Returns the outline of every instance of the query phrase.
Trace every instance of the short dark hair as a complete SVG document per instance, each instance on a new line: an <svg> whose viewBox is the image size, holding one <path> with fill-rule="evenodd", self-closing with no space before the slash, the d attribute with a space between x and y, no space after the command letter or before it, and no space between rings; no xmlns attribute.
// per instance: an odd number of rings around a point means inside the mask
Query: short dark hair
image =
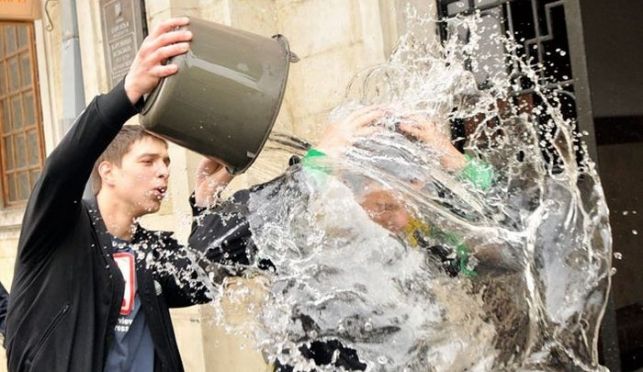
<svg viewBox="0 0 643 372"><path fill-rule="evenodd" d="M93 193L96 194L100 191L102 183L101 177L98 172L98 167L104 160L120 166L124 156L131 148L134 143L148 137L164 142L167 146L167 142L163 139L152 134L139 125L124 125L117 135L97 160L94 165L91 178L92 183Z"/></svg>

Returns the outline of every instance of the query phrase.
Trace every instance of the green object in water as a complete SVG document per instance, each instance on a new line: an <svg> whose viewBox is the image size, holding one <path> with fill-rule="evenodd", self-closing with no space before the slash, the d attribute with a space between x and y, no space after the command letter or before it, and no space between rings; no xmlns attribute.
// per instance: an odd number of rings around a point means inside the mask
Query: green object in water
<svg viewBox="0 0 643 372"><path fill-rule="evenodd" d="M493 169L490 165L478 160L465 153L466 163L465 167L461 170L460 175L462 178L470 182L479 189L484 191L490 188L493 182L494 177L494 173Z"/></svg>
<svg viewBox="0 0 643 372"><path fill-rule="evenodd" d="M326 174L330 174L330 167L323 163L327 155L321 151L311 147L307 152L302 159L302 165L304 169L317 171Z"/></svg>

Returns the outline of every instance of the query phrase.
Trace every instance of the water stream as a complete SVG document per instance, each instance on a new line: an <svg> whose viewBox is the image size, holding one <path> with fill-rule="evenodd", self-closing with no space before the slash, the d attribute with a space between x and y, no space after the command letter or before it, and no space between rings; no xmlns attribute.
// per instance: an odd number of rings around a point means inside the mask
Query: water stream
<svg viewBox="0 0 643 372"><path fill-rule="evenodd" d="M212 293L216 319L230 330L251 337L270 362L277 360L298 370L338 370L343 354L336 350L326 364L314 365L309 355L314 342L338 343L355 352L368 371L600 370L597 355L598 330L610 283L611 241L608 211L598 175L572 119L566 118L562 90L546 88L537 66L515 56L520 44L508 37L497 37L497 48L505 51L501 62L510 67L489 74L482 90L470 70L478 68L469 57L483 54L475 37L465 44L455 36L440 45L409 34L403 36L388 62L359 73L348 86L345 101L334 110L328 122L337 123L361 107L383 104L391 114L377 123L383 129L370 136L358 139L341 160L318 158L313 168L294 164L281 178L252 191L242 207L256 248L249 252L252 261L236 274L254 279L253 286L210 283L213 274L204 272L202 279ZM492 181L488 186L445 168L439 151L399 131L398 122L409 115L422 117L448 136L450 123L458 122L471 129L464 137L454 139L480 168L491 169ZM276 132L267 145L269 150L303 155L308 142ZM485 24L476 17L453 19L448 26L478 35ZM229 303L243 303L252 320L228 323ZM420 25L433 21L410 15L410 21ZM212 236L213 246L228 238ZM270 262L268 271L260 262ZM219 211L225 220L226 208Z"/></svg>

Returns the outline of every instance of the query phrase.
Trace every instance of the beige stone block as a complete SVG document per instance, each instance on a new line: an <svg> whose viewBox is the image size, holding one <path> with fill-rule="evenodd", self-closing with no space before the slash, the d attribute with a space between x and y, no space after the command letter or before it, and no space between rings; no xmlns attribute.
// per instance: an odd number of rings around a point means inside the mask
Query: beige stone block
<svg viewBox="0 0 643 372"><path fill-rule="evenodd" d="M361 21L355 0L309 0L305 1L278 1L279 30L289 39L292 49L299 57L305 57L340 47L353 44L361 40L360 23Z"/></svg>
<svg viewBox="0 0 643 372"><path fill-rule="evenodd" d="M48 58L46 48L45 40L47 36L44 23L41 19L34 22L34 33L36 46L37 68L38 79L40 91L40 102L42 118L42 130L44 138L45 154L49 154L59 140L58 136L59 131L53 118L54 111L53 102L53 90L50 85L51 81L48 71Z"/></svg>
<svg viewBox="0 0 643 372"><path fill-rule="evenodd" d="M309 142L314 146L321 137L324 132L326 127L330 122L330 117L331 110L327 110L319 113L312 114L296 119L297 125L294 132L296 136Z"/></svg>
<svg viewBox="0 0 643 372"><path fill-rule="evenodd" d="M221 197L224 199L231 197L234 193L242 189L245 189L253 185L248 181L248 172L235 176L226 188L222 193Z"/></svg>
<svg viewBox="0 0 643 372"><path fill-rule="evenodd" d="M15 257L2 257L0 260L0 281L8 291L11 286L13 277L15 261Z"/></svg>
<svg viewBox="0 0 643 372"><path fill-rule="evenodd" d="M9 286L10 287L13 276L15 261L17 255L18 237L18 232L16 229L14 237L0 239L0 280L8 290Z"/></svg>
<svg viewBox="0 0 643 372"><path fill-rule="evenodd" d="M194 16L199 17L202 12L202 1L198 0L146 0L146 11L150 26L153 27L161 20L174 16Z"/></svg>
<svg viewBox="0 0 643 372"><path fill-rule="evenodd" d="M7 208L0 210L0 258L14 257L16 255L18 242L24 210L23 208Z"/></svg>
<svg viewBox="0 0 643 372"><path fill-rule="evenodd" d="M291 109L292 104L289 99L289 95L286 94L288 89L289 85L287 84L283 99L278 116L277 117L273 131L288 133L288 132L292 132L293 128L292 112Z"/></svg>
<svg viewBox="0 0 643 372"><path fill-rule="evenodd" d="M0 226L7 228L7 227L12 226L18 226L21 224L25 209L24 206L19 206L17 207L8 207L0 209Z"/></svg>
<svg viewBox="0 0 643 372"><path fill-rule="evenodd" d="M185 244L187 241L187 237L189 233L192 219L191 215L184 215L176 213L172 213L164 216L158 215L148 215L142 218L140 222L142 226L148 229L160 231L174 232L174 238L178 240L180 244Z"/></svg>
<svg viewBox="0 0 643 372"><path fill-rule="evenodd" d="M168 10L171 6L172 0L145 0L145 8L148 19L155 19L158 14ZM151 26L153 24L147 24Z"/></svg>
<svg viewBox="0 0 643 372"><path fill-rule="evenodd" d="M4 349L1 349L0 354L0 372L7 372L7 369L6 364L7 366L6 354L4 351Z"/></svg>
<svg viewBox="0 0 643 372"><path fill-rule="evenodd" d="M229 25L231 24L230 5L230 0L200 0L200 14L201 18L215 22L224 24Z"/></svg>
<svg viewBox="0 0 643 372"><path fill-rule="evenodd" d="M17 240L18 235L16 232L16 238L9 238L0 240L0 259L14 259L17 254L18 238Z"/></svg>
<svg viewBox="0 0 643 372"><path fill-rule="evenodd" d="M221 304L225 314L224 321L229 325L233 326L237 330L234 334L228 332L222 327L215 325L212 307L202 306L204 348L207 372L225 372L229 371L242 372L266 371L267 367L262 355L257 349L251 337L244 336L252 333L252 329L256 326L255 318L265 292L260 278L254 279L235 279L230 281ZM230 294L240 290L244 292L240 299Z"/></svg>
<svg viewBox="0 0 643 372"><path fill-rule="evenodd" d="M343 101L348 84L356 73L377 62L364 57L363 44L355 44L348 47L338 48L303 59L298 63L291 66L291 72L289 80L288 99L291 104L289 109L295 119L330 110ZM300 124L295 120L292 127L297 128Z"/></svg>
<svg viewBox="0 0 643 372"><path fill-rule="evenodd" d="M77 5L77 13L79 37L84 84L85 99L88 104L96 94L107 91L109 86L104 51L102 29L102 16L103 10L98 2L79 2Z"/></svg>
<svg viewBox="0 0 643 372"><path fill-rule="evenodd" d="M50 91L46 94L50 97L50 102L43 102L43 106L45 105L50 106L48 111L50 122L44 123L44 127L53 129L48 133L56 138L46 140L48 152L53 149L53 145L60 139L63 133L59 126L59 120L62 116L62 65L61 54L62 46L62 29L60 26L62 21L61 10L61 6L59 2L52 2L48 9L53 29L44 32L42 40L44 42L44 46L46 69L46 76L40 76L39 78L48 80L47 85ZM45 26L47 25L47 21L45 21Z"/></svg>
<svg viewBox="0 0 643 372"><path fill-rule="evenodd" d="M205 361L203 353L203 341L200 316L198 306L194 306L183 309L172 309L171 314L178 346L183 362L185 371L206 371Z"/></svg>
<svg viewBox="0 0 643 372"><path fill-rule="evenodd" d="M367 0L358 0L360 18L362 19L360 32L362 36L362 40L365 50L365 56L377 63L384 61L388 55L385 50L390 42L386 38L385 34L391 27L389 20L390 15L388 12L387 5L396 2L388 0L373 1Z"/></svg>
<svg viewBox="0 0 643 372"><path fill-rule="evenodd" d="M258 34L267 37L271 36L278 33L277 26L278 22L277 15L273 0L237 0L229 2L230 26Z"/></svg>
<svg viewBox="0 0 643 372"><path fill-rule="evenodd" d="M171 192L170 194L169 192L168 194L164 199L158 212L156 213L160 216L163 216L170 215L174 212L173 205L174 205Z"/></svg>

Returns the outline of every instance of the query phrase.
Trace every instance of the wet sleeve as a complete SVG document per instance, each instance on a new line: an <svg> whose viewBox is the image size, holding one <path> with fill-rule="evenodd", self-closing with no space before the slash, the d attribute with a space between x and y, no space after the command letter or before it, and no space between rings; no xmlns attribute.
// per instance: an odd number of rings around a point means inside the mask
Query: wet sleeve
<svg viewBox="0 0 643 372"><path fill-rule="evenodd" d="M327 155L323 152L311 147L300 161L302 168L312 179L318 186L323 187L325 186L328 180L328 176L331 174L332 170L328 162Z"/></svg>
<svg viewBox="0 0 643 372"><path fill-rule="evenodd" d="M470 260L471 250L460 237L453 233L448 232L444 232L438 229L434 228L432 234L437 239L447 244L454 249L455 257L451 258L448 258L448 261L443 261L446 270L451 276L455 276L454 274L460 273L466 276L471 277L476 275L474 268L470 264ZM431 247L435 249L431 251L435 252L436 247Z"/></svg>
<svg viewBox="0 0 643 372"><path fill-rule="evenodd" d="M189 247L211 262L226 265L249 265L256 251L247 217L247 202L249 195L249 190L243 190L238 192L229 200L223 202L213 208L203 209L193 209L195 215L189 240Z"/></svg>
<svg viewBox="0 0 643 372"><path fill-rule="evenodd" d="M208 297L208 291L200 275L203 275L193 263L194 256L190 254L189 249L181 245L172 237L172 233L166 232L160 232L161 236L159 246L152 250L154 265L154 277L161 285L165 300L168 306L172 308L177 308L206 303L210 301L210 297Z"/></svg>
<svg viewBox="0 0 643 372"><path fill-rule="evenodd" d="M464 168L460 171L459 176L463 179L469 182L482 191L489 189L492 185L495 177L494 171L492 166L477 159L465 153L466 163Z"/></svg>
<svg viewBox="0 0 643 372"><path fill-rule="evenodd" d="M304 169L311 171L316 171L327 174L331 171L330 167L324 163L327 157L325 153L321 151L311 147L306 153L302 159L301 158L301 163Z"/></svg>
<svg viewBox="0 0 643 372"><path fill-rule="evenodd" d="M222 282L225 277L242 275L248 268L255 267L264 270L273 268L271 263L267 263L262 260L255 261L257 249L254 243L249 222L247 218L248 212L247 206L250 190L241 190L228 200L208 209L194 208L195 216L189 242L190 250L195 254L197 267L208 276L211 283L217 284Z"/></svg>
<svg viewBox="0 0 643 372"><path fill-rule="evenodd" d="M71 128L46 160L40 176L35 185L27 204L19 242L18 258L23 262L40 259L56 246L58 239L73 228L81 210L81 200L85 185L91 174L94 163L117 134L127 119L136 113L140 105L135 106L128 100L122 82L107 94L96 97L79 116Z"/></svg>
<svg viewBox="0 0 643 372"><path fill-rule="evenodd" d="M406 238L411 246L419 246L424 248L431 254L440 260L446 273L451 276L456 276L460 273L466 276L476 276L474 269L470 265L469 259L471 252L469 248L462 239L453 233L443 231L436 226L422 223L414 219L410 224L406 232L407 236ZM425 235L439 243L433 245L425 239Z"/></svg>

